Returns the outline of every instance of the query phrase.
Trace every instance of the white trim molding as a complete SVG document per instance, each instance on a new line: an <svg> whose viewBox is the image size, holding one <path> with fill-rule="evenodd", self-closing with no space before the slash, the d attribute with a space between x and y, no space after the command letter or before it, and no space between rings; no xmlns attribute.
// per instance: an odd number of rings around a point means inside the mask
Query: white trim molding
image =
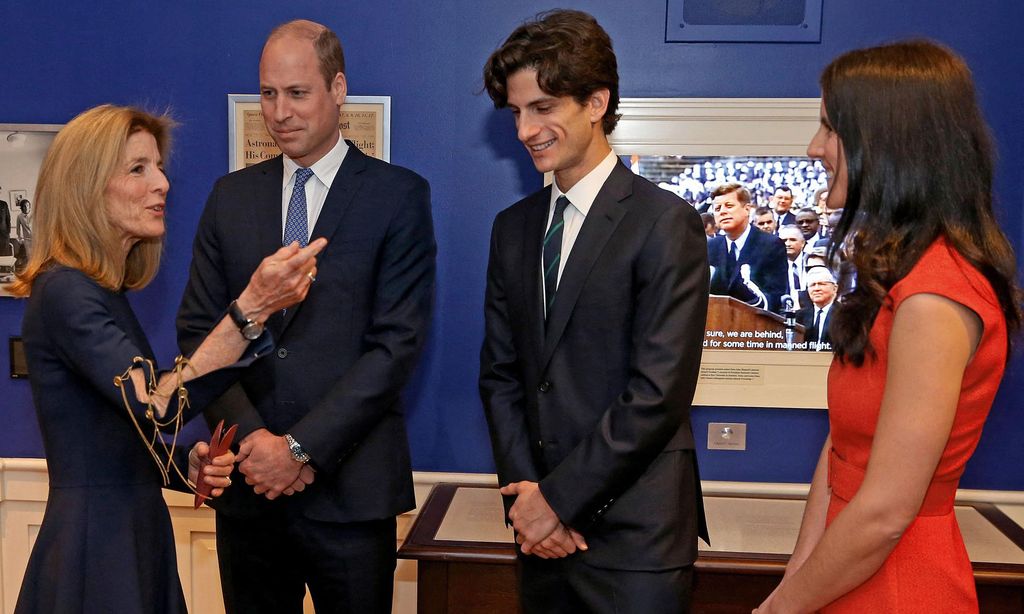
<svg viewBox="0 0 1024 614"><path fill-rule="evenodd" d="M0 614L13 613L25 567L44 512L48 489L48 480L45 459L0 458ZM190 612L206 614L219 614L223 611L216 558L213 510L206 507L192 510L192 497L184 493L165 491L175 534L179 573ZM805 498L809 485L803 484L702 481L704 495ZM497 486L496 474L425 472L413 472L417 507L424 503L432 487L441 482ZM416 597L416 567L414 561L401 560L396 571L394 613L414 614ZM1003 505L1024 507L1024 492L969 490L959 490L957 500L964 502L989 502ZM398 518L398 544L403 540L416 514L414 510ZM312 606L307 597L306 612L312 614Z"/></svg>

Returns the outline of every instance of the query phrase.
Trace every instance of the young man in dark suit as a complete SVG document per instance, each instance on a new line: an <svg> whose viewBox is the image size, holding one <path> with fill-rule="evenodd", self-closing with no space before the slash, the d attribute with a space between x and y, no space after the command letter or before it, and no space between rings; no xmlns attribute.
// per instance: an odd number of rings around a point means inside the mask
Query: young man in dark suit
<svg viewBox="0 0 1024 614"><path fill-rule="evenodd" d="M577 11L553 11L519 27L485 63L484 84L496 107L511 107L520 139L539 171L554 173L554 183L497 214L492 231L485 306L485 339L481 355L480 391L488 419L499 480L520 549L520 594L525 612L687 612L698 534L706 536L689 414L698 374L707 305L706 240L700 217L688 203L635 175L613 154L606 138L617 122L618 84L616 61L609 37L591 16Z"/></svg>
<svg viewBox="0 0 1024 614"><path fill-rule="evenodd" d="M278 26L267 40L260 62L261 107L267 128L285 155L220 178L213 188L198 228L189 280L178 315L179 341L184 351L190 350L219 315L229 310L245 336L262 326L270 328L278 345L275 355L252 366L237 385L205 413L211 425L221 419L239 426L239 474L217 506L217 547L227 612L300 614L307 584L318 612L390 613L396 553L395 516L414 507L410 460L400 395L428 333L436 263L428 183L412 172L368 157L339 135L339 116L346 92L343 55L337 36L323 25L301 20ZM317 277L304 303L258 323L228 304L263 256L286 244L319 237L330 240L319 258Z"/></svg>
<svg viewBox="0 0 1024 614"><path fill-rule="evenodd" d="M713 209L717 225L725 233L707 242L709 264L713 270L710 283L710 294L731 296L756 307L779 313L781 309L783 295L787 294L787 259L784 244L778 237L762 232L751 225L749 215L750 192L738 183L720 185L713 193Z"/></svg>

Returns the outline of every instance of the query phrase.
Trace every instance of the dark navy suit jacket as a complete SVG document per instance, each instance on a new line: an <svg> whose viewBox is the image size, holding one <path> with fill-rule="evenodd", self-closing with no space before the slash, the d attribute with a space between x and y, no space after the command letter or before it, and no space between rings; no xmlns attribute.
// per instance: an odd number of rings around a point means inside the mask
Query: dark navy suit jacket
<svg viewBox="0 0 1024 614"><path fill-rule="evenodd" d="M546 324L542 305L541 252L552 188L545 188L498 214L492 232L485 304L485 339L481 355L480 391L487 414L500 484L534 480L562 522L583 533L591 549L574 555L605 569L657 570L688 565L695 561L697 534L706 535L689 413L698 375L708 302L706 240L699 214L683 200L637 176L619 162L596 197L567 260Z"/></svg>
<svg viewBox="0 0 1024 614"><path fill-rule="evenodd" d="M744 264L750 265L750 274L752 282L757 285L768 301L767 309L776 313L780 312L782 295L788 293L788 284L787 280L788 262L783 241L776 236L765 233L750 225L750 231L731 276L726 276L728 252L727 240L725 236L718 236L707 243L709 264L716 269L711 279L710 290L711 294L732 296L744 302L753 302L756 296L743 284L740 273L740 267Z"/></svg>
<svg viewBox="0 0 1024 614"><path fill-rule="evenodd" d="M825 315L825 320L821 330L821 335L819 339L818 330L814 328L814 313L815 307L811 302L808 305L797 312L797 322L805 327L805 341L810 342L826 343L831 344L829 332L830 321L836 305L835 302Z"/></svg>
<svg viewBox="0 0 1024 614"><path fill-rule="evenodd" d="M436 252L431 220L429 184L415 173L364 155L351 142L310 237L326 237L330 243L318 257L317 278L304 302L270 318L266 324L278 344L273 356L250 367L237 385L205 412L210 425L222 420L240 425L237 440L263 426L276 435L291 433L310 455L317 472L315 482L302 493L268 502L240 478L215 505L220 512L238 515L256 514L278 505L320 521L349 522L390 517L414 507L409 451L400 393L409 378L425 339L432 307ZM281 246L283 160L279 157L220 178L211 192L197 230L189 279L178 314L179 344L189 351L244 288L260 261Z"/></svg>

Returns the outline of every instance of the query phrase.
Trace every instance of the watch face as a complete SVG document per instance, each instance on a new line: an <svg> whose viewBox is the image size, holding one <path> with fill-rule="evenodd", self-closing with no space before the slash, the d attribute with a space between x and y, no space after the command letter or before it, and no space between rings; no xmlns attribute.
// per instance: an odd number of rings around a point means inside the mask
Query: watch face
<svg viewBox="0 0 1024 614"><path fill-rule="evenodd" d="M263 333L263 326L255 322L249 322L240 330L244 338L251 341L256 339Z"/></svg>

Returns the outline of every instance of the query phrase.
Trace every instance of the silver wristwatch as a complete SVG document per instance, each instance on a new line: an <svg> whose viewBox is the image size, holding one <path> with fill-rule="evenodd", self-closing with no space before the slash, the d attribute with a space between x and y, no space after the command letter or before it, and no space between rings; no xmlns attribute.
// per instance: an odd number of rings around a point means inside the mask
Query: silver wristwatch
<svg viewBox="0 0 1024 614"><path fill-rule="evenodd" d="M289 448L291 454L294 460L303 464L307 464L311 459L309 455L304 451L299 443L289 434L285 434L284 436Z"/></svg>

